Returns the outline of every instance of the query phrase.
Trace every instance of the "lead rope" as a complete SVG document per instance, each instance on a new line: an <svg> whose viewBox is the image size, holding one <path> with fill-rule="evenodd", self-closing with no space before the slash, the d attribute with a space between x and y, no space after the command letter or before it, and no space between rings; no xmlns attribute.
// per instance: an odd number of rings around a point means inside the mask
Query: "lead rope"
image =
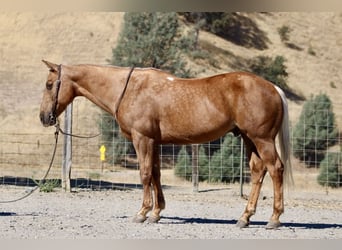
<svg viewBox="0 0 342 250"><path fill-rule="evenodd" d="M70 136L72 137L85 139L89 139L97 137L101 135L101 133L95 134L96 135L84 136L78 135L64 132L60 127L58 127L58 131L62 133L64 135Z"/></svg>
<svg viewBox="0 0 342 250"><path fill-rule="evenodd" d="M55 144L50 162L49 166L44 176L39 182L36 187L35 187L27 194L19 198L11 200L4 201L0 201L0 205L2 203L11 203L19 201L24 199L28 197L39 188L39 187L46 178L48 175L52 167L54 160L58 143L58 138L59 132L60 132L65 135L80 138L86 138L84 139L94 138L100 135L101 133L95 135L89 136L83 136L71 134L65 132L60 128L59 123L57 118L57 124L55 125L56 129L55 134ZM132 73L134 69L134 65L130 70L126 81L125 86L120 96L116 106L115 113L115 119L121 102L125 93ZM59 87L61 82L60 79L61 65L59 65L59 72L57 86L57 95L56 100L57 100L58 94ZM57 101L56 102L55 106L57 106Z"/></svg>
<svg viewBox="0 0 342 250"><path fill-rule="evenodd" d="M60 129L59 127L59 123L57 122L56 126L55 124L56 130L54 134L55 136L55 143L52 155L49 166L45 174L41 180L39 182L36 187L35 187L25 195L19 198L11 200L4 201L0 201L0 203L11 203L19 201L24 199L28 197L39 188L48 175L52 167L54 160L58 143L58 137Z"/></svg>

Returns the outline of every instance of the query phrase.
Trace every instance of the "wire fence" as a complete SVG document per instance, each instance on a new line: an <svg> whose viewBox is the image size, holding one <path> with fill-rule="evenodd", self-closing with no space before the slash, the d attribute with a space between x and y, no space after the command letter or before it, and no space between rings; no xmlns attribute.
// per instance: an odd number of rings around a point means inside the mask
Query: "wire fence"
<svg viewBox="0 0 342 250"><path fill-rule="evenodd" d="M122 140L118 142L125 153L121 155L119 161L115 161L117 154L115 147L108 146L114 141L105 141L101 135L94 138L85 139L77 138L72 138L72 153L71 184L72 188L88 188L95 189L136 187L140 187L139 167L136 155L131 142L126 140ZM33 186L44 174L48 166L54 145L54 137L53 130L48 130L52 133L0 133L0 185L8 185ZM232 136L226 136L214 141L199 145L198 150L199 154L197 160L200 184L213 185L231 183L249 183L249 168L241 138ZM291 125L291 139L293 146L300 139L304 147L293 150L295 170L300 175L305 175L306 171L315 172L315 181L323 187L327 186L337 187L342 186L341 132L338 128L334 143L330 143L326 149L321 149L318 144L310 149L306 148L308 140L296 137L294 130L295 126ZM180 186L192 186L192 146L184 147L180 145L160 145L161 180L163 185ZM92 113L84 112L83 101L75 100L73 116L73 133L87 135L102 132L100 128L104 122L108 122L108 118L96 107L92 107ZM63 151L63 135L60 135L55 161L48 178L60 180ZM316 127L317 133L311 136L315 139L324 128L320 125L310 123L313 121L307 121L306 126ZM342 105L335 105L333 109L341 109ZM311 157L298 157L309 153ZM120 131L110 131L118 134ZM102 150L104 145L107 151Z"/></svg>

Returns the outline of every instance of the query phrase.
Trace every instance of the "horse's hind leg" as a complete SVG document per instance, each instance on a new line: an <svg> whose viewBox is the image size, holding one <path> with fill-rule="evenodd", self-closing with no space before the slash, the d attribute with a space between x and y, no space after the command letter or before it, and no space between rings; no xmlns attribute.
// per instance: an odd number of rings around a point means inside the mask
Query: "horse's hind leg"
<svg viewBox="0 0 342 250"><path fill-rule="evenodd" d="M273 184L274 198L273 209L273 213L270 220L266 226L266 229L272 229L276 228L280 226L280 222L279 217L284 211L283 185L283 177L284 167L277 152L274 143L273 145L269 144L268 149L264 149L261 153L265 159L266 166L269 173L272 179Z"/></svg>
<svg viewBox="0 0 342 250"><path fill-rule="evenodd" d="M266 226L267 229L273 229L280 226L279 216L283 213L284 209L283 190L283 175L284 167L276 150L275 144L274 140L270 139L268 140L257 140L256 145L258 152L272 179L273 183L274 198L273 209L273 213L270 220Z"/></svg>
<svg viewBox="0 0 342 250"><path fill-rule="evenodd" d="M238 221L237 226L241 228L249 226L250 217L255 214L256 210L257 202L259 197L260 191L264 177L266 173L266 169L264 166L263 162L260 158L258 154L255 146L251 140L245 135L242 135L245 143L247 155L251 172L251 178L252 186L247 205L244 212Z"/></svg>
<svg viewBox="0 0 342 250"><path fill-rule="evenodd" d="M162 190L160 179L161 176L160 171L159 146L156 143L154 150L154 154L153 159L154 157L154 163L152 171L152 181L154 192L154 207L152 212L148 219L149 222L153 223L158 222L160 218L160 214L161 210L165 208L165 201L164 196Z"/></svg>

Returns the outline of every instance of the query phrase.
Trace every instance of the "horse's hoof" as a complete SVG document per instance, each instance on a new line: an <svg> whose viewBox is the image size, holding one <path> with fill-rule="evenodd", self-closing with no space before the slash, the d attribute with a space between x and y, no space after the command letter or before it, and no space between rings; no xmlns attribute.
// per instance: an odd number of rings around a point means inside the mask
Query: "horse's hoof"
<svg viewBox="0 0 342 250"><path fill-rule="evenodd" d="M240 221L239 219L236 225L237 227L241 228L245 228L249 226L249 222L247 222L243 220L240 219Z"/></svg>
<svg viewBox="0 0 342 250"><path fill-rule="evenodd" d="M160 219L161 217L158 215L151 215L147 220L148 223L157 223Z"/></svg>
<svg viewBox="0 0 342 250"><path fill-rule="evenodd" d="M268 229L276 229L280 227L281 223L278 221L269 221L266 226L265 228Z"/></svg>
<svg viewBox="0 0 342 250"><path fill-rule="evenodd" d="M133 222L138 223L142 223L148 218L146 216L139 214L138 213L135 217L134 215Z"/></svg>

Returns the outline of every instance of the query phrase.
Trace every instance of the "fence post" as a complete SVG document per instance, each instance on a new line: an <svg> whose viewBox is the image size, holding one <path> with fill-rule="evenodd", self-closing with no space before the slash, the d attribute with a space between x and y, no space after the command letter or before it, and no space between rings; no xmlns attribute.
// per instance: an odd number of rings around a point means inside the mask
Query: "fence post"
<svg viewBox="0 0 342 250"><path fill-rule="evenodd" d="M72 157L72 137L68 135L64 135L63 153L62 166L62 189L67 192L71 192L71 182L70 177L71 173ZM72 132L72 107L73 109L72 103L67 106L65 113L64 130L66 133L71 134Z"/></svg>
<svg viewBox="0 0 342 250"><path fill-rule="evenodd" d="M193 192L198 192L198 184L199 176L198 178L199 173L198 168L198 144L193 144L192 147L192 176Z"/></svg>
<svg viewBox="0 0 342 250"><path fill-rule="evenodd" d="M244 146L242 136L241 136L240 140L241 140L240 157L240 196L243 197L243 173L244 163L243 165L244 159Z"/></svg>

